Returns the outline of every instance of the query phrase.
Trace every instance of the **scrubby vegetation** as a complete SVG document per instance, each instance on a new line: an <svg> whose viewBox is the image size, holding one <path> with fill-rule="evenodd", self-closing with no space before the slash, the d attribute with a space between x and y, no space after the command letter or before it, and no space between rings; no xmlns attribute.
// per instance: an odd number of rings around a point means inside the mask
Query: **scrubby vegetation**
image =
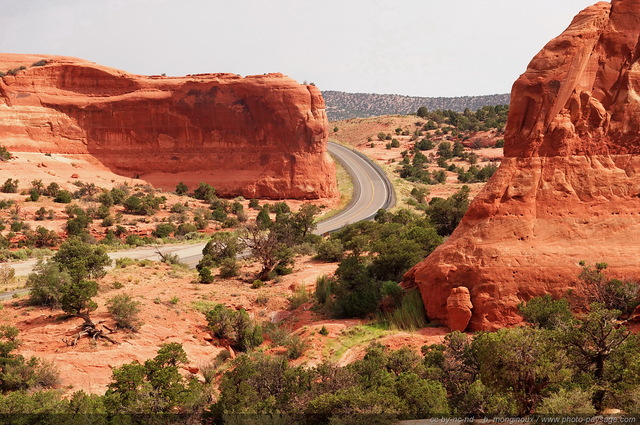
<svg viewBox="0 0 640 425"><path fill-rule="evenodd" d="M316 286L316 300L336 317L364 317L380 311L384 304L384 309L389 310L400 307L403 301L403 295L397 284L407 270L431 252L441 243L442 239L426 217L421 217L407 210L401 210L395 214L380 210L374 222L362 222L350 225L334 233L325 244L340 244L350 252L340 263L334 277L325 279Z"/></svg>
<svg viewBox="0 0 640 425"><path fill-rule="evenodd" d="M213 363L206 382L219 382L219 393L212 393L211 387L179 374L178 367L188 359L179 344L164 344L156 357L142 364L136 362L114 369L109 389L104 396L93 396L86 413L103 413L106 419L116 414L152 414L171 413L229 421L251 418L258 421L269 418L292 422L335 423L362 423L363 418L378 424L390 424L398 420L439 416L512 417L555 415L594 415L606 408L618 408L629 414L640 414L640 380L639 375L640 339L617 321L620 311L607 309L602 304L592 303L588 312L578 315L555 314L566 309L555 300L545 297L522 305L533 310L552 312L554 326L546 326L550 321L537 321L528 326L467 335L457 332L447 335L442 343L423 346L420 353L408 348L391 350L377 343L370 344L363 358L343 367L325 362L312 367L290 365L289 359L297 356L298 345L305 341L288 341L286 333L272 331L271 338L275 345L287 344L289 348L281 355L269 356L259 352L243 354L231 361L221 357ZM212 331L218 337L228 339L240 349L247 349L260 343L262 339L247 342L261 333L242 310L232 311L223 306L216 306L206 314ZM66 412L87 394L77 393L67 400L54 393L13 392L34 381L19 380L10 385L5 378L0 403L0 412L8 413L17 397L27 406L33 406L36 399L50 393L51 401L38 410L41 414ZM15 330L3 329L0 361L17 361L10 353L15 349Z"/></svg>

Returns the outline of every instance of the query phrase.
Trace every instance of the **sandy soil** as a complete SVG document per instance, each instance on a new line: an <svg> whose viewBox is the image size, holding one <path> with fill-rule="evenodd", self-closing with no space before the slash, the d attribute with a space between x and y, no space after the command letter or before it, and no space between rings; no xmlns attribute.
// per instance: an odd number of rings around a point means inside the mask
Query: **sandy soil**
<svg viewBox="0 0 640 425"><path fill-rule="evenodd" d="M164 343L177 342L182 344L189 358L188 369L194 371L211 362L221 350L230 350L224 343L212 337L206 328L206 320L200 310L220 302L234 309L245 308L258 322L271 322L300 336L308 343L305 354L293 363L313 365L329 359L343 365L361 357L369 343L375 340L394 349L404 346L411 346L418 350L423 345L441 341L446 333L446 328L426 328L414 333L386 331L372 339L363 338L361 342L338 354L327 348L339 343L351 327L365 324L360 320L333 320L312 309L311 301L291 311L289 299L297 287L304 285L312 294L317 277L334 272L338 264L317 262L307 257L298 258L294 272L258 289L251 289L255 267L249 266L243 267L241 276L236 279L217 279L213 284L205 285L196 283L196 271L174 268L158 262L144 268L137 265L113 270L99 282L101 290L95 300L99 307L92 315L93 320L111 328L116 327L106 308L107 299L125 292L141 303L141 316L144 324L136 334L120 330L109 335L118 342L115 346L107 342L81 339L77 346L67 346L63 340L73 338L82 320L65 316L62 311L28 306L25 299L4 302L0 317L0 324L10 324L19 327L22 344L18 352L26 356L34 356L54 361L61 373L62 387L67 393L82 389L91 393L103 393L110 380L112 368L137 360L141 362L154 356L159 346ZM275 353L282 352L283 348L271 348L268 339L261 348ZM318 332L324 326L330 333L324 337Z"/></svg>

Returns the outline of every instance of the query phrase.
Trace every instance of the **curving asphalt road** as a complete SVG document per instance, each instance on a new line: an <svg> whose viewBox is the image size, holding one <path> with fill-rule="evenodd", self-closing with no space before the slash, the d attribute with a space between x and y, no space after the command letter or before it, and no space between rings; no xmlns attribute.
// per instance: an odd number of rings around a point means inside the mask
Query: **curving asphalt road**
<svg viewBox="0 0 640 425"><path fill-rule="evenodd" d="M329 142L328 149L335 159L340 162L352 178L354 190L350 203L339 213L326 220L319 222L315 234L323 234L333 232L349 224L359 221L372 219L380 208L388 209L395 204L395 196L393 187L381 168L363 154L357 151L336 143Z"/></svg>
<svg viewBox="0 0 640 425"><path fill-rule="evenodd" d="M333 232L349 224L359 221L372 219L380 208L389 208L395 204L395 196L393 187L382 169L363 154L357 151L329 141L328 151L346 170L352 178L354 191L350 203L339 213L317 224L316 234L324 234ZM202 250L206 242L196 244L174 245L158 247L147 247L124 251L120 251L108 254L113 259L124 258L161 260L157 252L159 250L163 253L174 253L178 255L181 261L194 268L202 256ZM22 262L10 264L16 270L16 276L24 276L30 274L37 260L29 260ZM15 293L20 294L27 293L25 289L0 294L0 300L10 298Z"/></svg>

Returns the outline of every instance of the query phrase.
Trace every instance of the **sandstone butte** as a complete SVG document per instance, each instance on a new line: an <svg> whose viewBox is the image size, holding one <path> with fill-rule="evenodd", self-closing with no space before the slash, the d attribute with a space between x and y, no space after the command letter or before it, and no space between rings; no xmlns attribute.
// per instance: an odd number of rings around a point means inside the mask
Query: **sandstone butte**
<svg viewBox="0 0 640 425"><path fill-rule="evenodd" d="M447 300L455 287L469 288L472 308L469 330L489 330L520 323L516 304L547 293L558 297L578 287L579 262L607 262L610 277L637 279L640 274L640 75L640 0L614 0L610 3L599 2L578 14L564 33L547 44L531 61L526 71L514 84L505 138L504 159L498 171L474 200L459 226L446 242L404 276L403 287L420 287L428 318L447 324Z"/></svg>
<svg viewBox="0 0 640 425"><path fill-rule="evenodd" d="M0 71L7 73L0 81L0 143L13 152L34 152L93 156L113 172L128 177L138 176L158 187L173 190L180 180L193 189L202 181L213 185L222 195L242 195L246 197L315 199L336 196L335 167L327 152L328 124L324 101L319 90L311 85L302 85L280 73L243 77L231 74L206 74L181 77L139 76L74 58L36 55L0 54ZM27 68L12 75L8 71L22 66ZM47 61L44 66L33 65L42 60Z"/></svg>

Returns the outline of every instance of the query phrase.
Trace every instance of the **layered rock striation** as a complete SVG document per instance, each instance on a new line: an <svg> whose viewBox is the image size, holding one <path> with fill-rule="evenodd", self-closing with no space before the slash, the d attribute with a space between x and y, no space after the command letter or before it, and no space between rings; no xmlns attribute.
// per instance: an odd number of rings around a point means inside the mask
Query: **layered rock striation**
<svg viewBox="0 0 640 425"><path fill-rule="evenodd" d="M139 76L76 59L63 57L1 54L0 71L7 74L0 78L0 143L13 151L92 155L114 172L127 176L137 176L166 189L173 189L180 180L192 187L201 182L211 183L221 194L266 198L294 198L309 199L335 196L335 168L326 150L328 130L324 101L317 87L300 84L281 74L242 77L231 74L207 74L182 77Z"/></svg>
<svg viewBox="0 0 640 425"><path fill-rule="evenodd" d="M505 157L498 171L472 203L460 225L447 242L405 275L404 287L420 287L428 317L447 323L447 299L458 286L468 287L473 308L469 330L488 330L518 323L521 319L517 312L518 303L546 293L562 297L569 289L577 289L578 262L608 262L610 274L632 279L640 277L640 170L640 0L614 0L610 3L600 2L578 14L566 31L544 47L513 86L510 111L505 136Z"/></svg>

